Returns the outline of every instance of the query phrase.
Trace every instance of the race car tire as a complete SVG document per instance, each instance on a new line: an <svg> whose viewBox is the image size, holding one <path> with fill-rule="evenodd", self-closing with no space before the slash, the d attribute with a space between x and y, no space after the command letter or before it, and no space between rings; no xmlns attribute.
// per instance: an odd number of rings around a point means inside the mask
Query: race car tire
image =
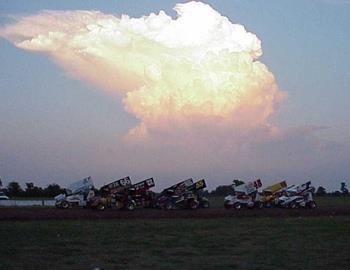
<svg viewBox="0 0 350 270"><path fill-rule="evenodd" d="M189 208L195 210L193 209L197 209L199 205L199 203L197 201L193 200L192 199L189 203Z"/></svg>
<svg viewBox="0 0 350 270"><path fill-rule="evenodd" d="M130 211L132 211L136 208L135 207L134 203L130 202L128 202L126 206L126 209Z"/></svg>
<svg viewBox="0 0 350 270"><path fill-rule="evenodd" d="M266 208L271 208L272 206L271 202L265 202L264 205Z"/></svg>
<svg viewBox="0 0 350 270"><path fill-rule="evenodd" d="M256 205L256 206L258 209L262 209L264 206L265 205L261 202L257 202Z"/></svg>
<svg viewBox="0 0 350 270"><path fill-rule="evenodd" d="M70 205L67 201L63 201L61 204L61 208L64 209L68 209Z"/></svg>
<svg viewBox="0 0 350 270"><path fill-rule="evenodd" d="M105 209L105 205L104 204L100 204L97 206L97 210L102 211L106 210Z"/></svg>
<svg viewBox="0 0 350 270"><path fill-rule="evenodd" d="M317 205L315 201L310 201L312 202L309 202L307 206L309 207L307 208L314 209L318 206Z"/></svg>
<svg viewBox="0 0 350 270"><path fill-rule="evenodd" d="M174 208L174 204L172 202L168 202L167 204L166 202L164 209L167 210L173 210Z"/></svg>
<svg viewBox="0 0 350 270"><path fill-rule="evenodd" d="M300 208L299 207L299 205L298 204L293 202L293 204L292 202L289 206L289 208L294 209Z"/></svg>
<svg viewBox="0 0 350 270"><path fill-rule="evenodd" d="M239 210L243 207L242 206L239 202L235 202L237 203L234 203L233 207L235 210Z"/></svg>

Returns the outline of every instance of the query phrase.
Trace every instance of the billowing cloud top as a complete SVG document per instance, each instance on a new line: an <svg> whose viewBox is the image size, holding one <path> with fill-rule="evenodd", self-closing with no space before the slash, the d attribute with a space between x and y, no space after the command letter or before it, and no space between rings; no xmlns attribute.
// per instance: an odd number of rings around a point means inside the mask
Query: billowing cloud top
<svg viewBox="0 0 350 270"><path fill-rule="evenodd" d="M0 28L0 35L12 41L17 47L27 50L47 53L70 74L80 79L90 81L109 93L118 93L122 97L125 109L139 120L141 124L129 131L128 139L148 138L155 134L173 133L180 129L185 130L187 135L200 130L215 130L218 134L230 132L233 130L252 131L268 125L268 120L285 94L278 89L273 75L258 59L262 53L260 40L253 34L246 31L242 25L232 23L206 4L199 2L190 2L176 5L177 18L173 19L162 11L138 18L131 18L125 14L119 17L95 11L44 11L37 15L20 18L16 23Z"/></svg>

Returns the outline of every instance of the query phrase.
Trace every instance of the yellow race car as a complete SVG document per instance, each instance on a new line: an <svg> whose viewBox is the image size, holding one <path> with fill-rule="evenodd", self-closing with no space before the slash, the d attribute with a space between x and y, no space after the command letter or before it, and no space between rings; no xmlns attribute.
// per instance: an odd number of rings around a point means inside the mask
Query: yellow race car
<svg viewBox="0 0 350 270"><path fill-rule="evenodd" d="M283 180L268 187L264 189L260 195L260 201L263 203L265 207L271 207L274 205L275 199L281 195L283 191L287 186L287 184L285 180Z"/></svg>

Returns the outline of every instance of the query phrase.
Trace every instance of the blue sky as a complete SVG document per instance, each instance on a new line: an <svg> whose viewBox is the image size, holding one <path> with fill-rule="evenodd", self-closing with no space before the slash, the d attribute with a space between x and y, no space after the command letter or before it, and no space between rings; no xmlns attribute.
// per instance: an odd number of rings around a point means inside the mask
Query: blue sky
<svg viewBox="0 0 350 270"><path fill-rule="evenodd" d="M123 110L120 98L108 96L89 83L73 79L46 56L18 49L4 39L0 39L0 175L5 183L11 180L17 180L23 183L29 181L43 185L54 182L64 185L72 180L92 175L100 185L111 178L128 175L138 179L153 176L164 179L164 184L189 176L205 177L217 184L226 184L236 177L247 179L257 176L270 183L283 177L294 181L313 180L316 185L322 184L332 189L338 188L340 182L349 179L350 171L345 162L349 160L350 124L348 101L350 97L350 72L348 66L350 62L350 2L346 1L204 1L233 22L242 24L262 41L263 55L260 60L273 72L280 88L288 93L288 97L280 106L273 118L275 124L284 129L298 129L308 127L313 133L306 138L288 142L289 147L307 149L311 145L320 141L332 150L328 152L317 152L321 156L316 156L312 167L299 168L297 162L288 169L289 159L280 167L273 166L265 170L259 164L259 153L255 162L236 173L226 169L184 169L180 166L165 170L157 170L157 158L153 157L153 166L137 170L140 160L133 162L133 152L123 153L130 162L122 167L116 162L100 162L107 156L111 157L118 156L119 141L114 139L136 124L137 120ZM114 14L126 14L136 17L163 10L169 14L174 15L173 7L178 1L0 1L0 25L10 22L8 15L31 15L44 9L59 10L91 9ZM262 152L279 151L275 142L264 146Z"/></svg>

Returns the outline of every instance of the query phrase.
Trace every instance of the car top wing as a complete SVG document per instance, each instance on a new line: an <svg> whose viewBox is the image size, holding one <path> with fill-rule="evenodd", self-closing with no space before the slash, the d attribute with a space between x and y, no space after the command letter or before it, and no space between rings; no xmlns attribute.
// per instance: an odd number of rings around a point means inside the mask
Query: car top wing
<svg viewBox="0 0 350 270"><path fill-rule="evenodd" d="M101 187L101 190L104 191L112 193L118 192L121 190L132 186L132 184L129 176L119 179Z"/></svg>
<svg viewBox="0 0 350 270"><path fill-rule="evenodd" d="M155 183L153 178L149 178L147 179L142 181L131 186L136 189L135 190L139 191L140 190L147 190L155 186Z"/></svg>

